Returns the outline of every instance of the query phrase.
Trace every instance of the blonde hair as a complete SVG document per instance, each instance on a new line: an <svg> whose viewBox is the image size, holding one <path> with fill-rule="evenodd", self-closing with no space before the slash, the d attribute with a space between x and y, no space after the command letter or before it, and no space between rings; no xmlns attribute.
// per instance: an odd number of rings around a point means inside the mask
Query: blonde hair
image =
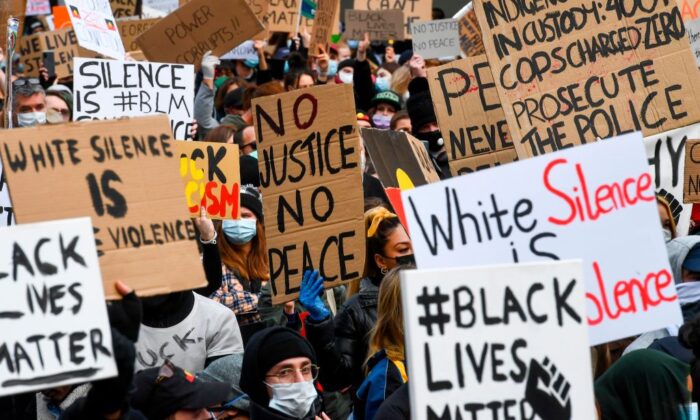
<svg viewBox="0 0 700 420"><path fill-rule="evenodd" d="M392 76L391 86L391 90L395 92L400 96L403 96L408 90L408 86L411 80L411 73L409 67L404 65L395 70Z"/></svg>
<svg viewBox="0 0 700 420"><path fill-rule="evenodd" d="M374 354L383 349L386 351L387 356L390 360L403 361L405 357L405 352L403 318L400 281L400 271L409 267L404 266L397 266L388 272L382 281L379 289L377 313L377 319L373 328L370 333L369 346L367 360L369 360Z"/></svg>

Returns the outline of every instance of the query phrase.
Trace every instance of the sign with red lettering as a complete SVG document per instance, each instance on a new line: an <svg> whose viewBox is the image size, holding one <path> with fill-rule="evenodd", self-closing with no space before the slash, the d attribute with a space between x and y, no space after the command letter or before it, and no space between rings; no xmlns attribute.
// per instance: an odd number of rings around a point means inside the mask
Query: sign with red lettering
<svg viewBox="0 0 700 420"><path fill-rule="evenodd" d="M223 143L183 141L177 141L175 145L175 149L180 159L180 174L185 184L184 190L190 215L197 217L200 213L200 205L206 208L208 217L212 219L239 219L240 170L238 145Z"/></svg>
<svg viewBox="0 0 700 420"><path fill-rule="evenodd" d="M411 419L525 419L590 420L596 417L587 327L585 319L585 286L581 261L555 262L432 270L402 270L401 275L401 293L408 369L410 373Z"/></svg>
<svg viewBox="0 0 700 420"><path fill-rule="evenodd" d="M590 344L594 345L683 322L657 211L654 183L640 134L634 133L606 141L510 164L402 192L418 268L443 268L512 262L527 262L573 258L583 260L586 285L587 317L590 328Z"/></svg>

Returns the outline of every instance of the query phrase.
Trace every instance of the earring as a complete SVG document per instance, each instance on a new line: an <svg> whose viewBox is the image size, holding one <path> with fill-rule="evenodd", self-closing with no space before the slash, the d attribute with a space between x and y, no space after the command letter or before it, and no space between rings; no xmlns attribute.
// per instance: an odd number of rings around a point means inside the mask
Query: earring
<svg viewBox="0 0 700 420"><path fill-rule="evenodd" d="M386 267L382 267L381 270L380 269L382 275L386 275L388 273L388 269Z"/></svg>

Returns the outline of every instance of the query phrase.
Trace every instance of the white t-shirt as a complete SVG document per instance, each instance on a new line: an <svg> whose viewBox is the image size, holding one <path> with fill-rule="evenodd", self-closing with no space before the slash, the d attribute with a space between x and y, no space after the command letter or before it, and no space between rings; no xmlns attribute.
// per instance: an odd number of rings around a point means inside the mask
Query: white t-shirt
<svg viewBox="0 0 700 420"><path fill-rule="evenodd" d="M206 358L243 352L243 344L238 324L232 311L219 303L213 301L198 294L194 293L195 299L191 313L181 322L171 327L165 328L157 328L141 325L139 336L136 346L137 355L135 365L136 371L154 367L160 367L166 359L170 359L175 365L193 373L204 369Z"/></svg>

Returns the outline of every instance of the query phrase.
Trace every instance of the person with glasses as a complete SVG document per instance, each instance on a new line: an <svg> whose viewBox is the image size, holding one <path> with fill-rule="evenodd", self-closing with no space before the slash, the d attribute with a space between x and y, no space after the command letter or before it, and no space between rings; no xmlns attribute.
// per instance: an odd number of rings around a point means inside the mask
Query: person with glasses
<svg viewBox="0 0 700 420"><path fill-rule="evenodd" d="M234 143L239 146L239 150L241 155L247 155L253 157L258 160L257 143L255 136L255 130L253 125L248 125L238 131L234 135Z"/></svg>
<svg viewBox="0 0 700 420"><path fill-rule="evenodd" d="M244 354L240 386L250 399L250 420L284 420L293 419L330 420L322 409L322 402L315 387L315 380L318 376L319 371L314 350L308 342L296 332L288 328L280 327L272 327L256 333L249 342Z"/></svg>
<svg viewBox="0 0 700 420"><path fill-rule="evenodd" d="M26 127L45 124L47 120L46 115L46 94L38 79L34 78L21 78L13 81L13 101L12 105L13 115L13 126L18 127Z"/></svg>

